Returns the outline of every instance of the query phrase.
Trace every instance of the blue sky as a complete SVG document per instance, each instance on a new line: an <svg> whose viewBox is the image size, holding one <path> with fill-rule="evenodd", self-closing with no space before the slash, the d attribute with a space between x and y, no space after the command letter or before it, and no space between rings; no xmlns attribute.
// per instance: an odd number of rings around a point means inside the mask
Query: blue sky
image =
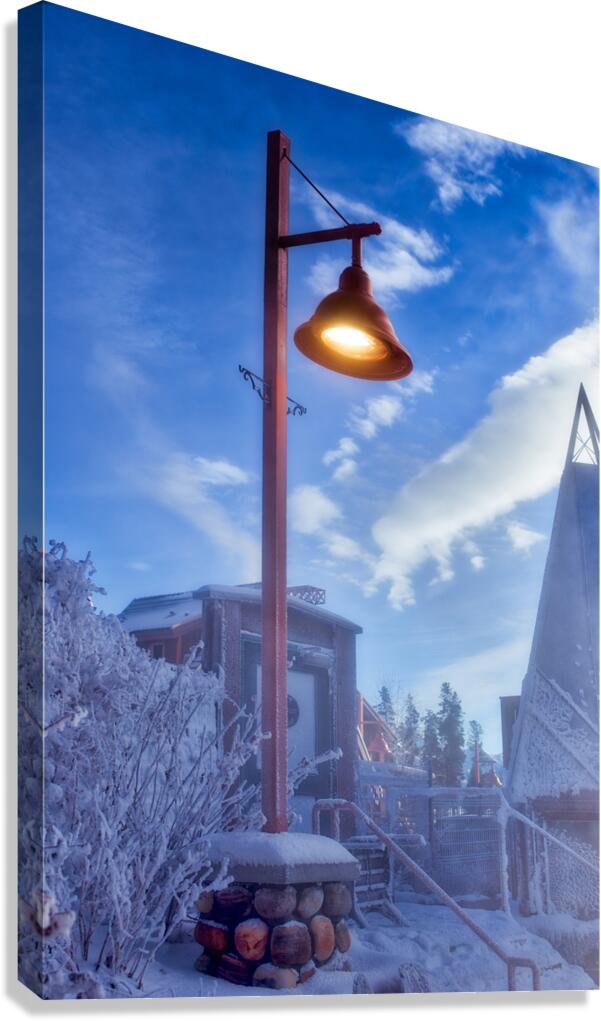
<svg viewBox="0 0 601 1021"><path fill-rule="evenodd" d="M447 678L460 691L468 717L481 719L489 751L499 751L498 695L518 692L525 667L561 468L579 382L583 380L597 409L598 175L588 167L51 5L45 8L46 310L46 537L62 539L76 558L91 549L107 594L99 603L117 613L133 596L259 579L261 404L238 374L238 363L261 371L263 202L266 131L279 127L291 137L293 157L351 219L380 219L384 233L363 246L375 292L414 359L415 373L400 384L373 384L328 373L289 348L289 390L310 412L289 422L289 582L324 586L329 608L360 623L359 685L370 699L382 683L428 707ZM306 320L349 258L348 243L290 252L289 329ZM327 209L293 173L291 230L337 224Z"/></svg>

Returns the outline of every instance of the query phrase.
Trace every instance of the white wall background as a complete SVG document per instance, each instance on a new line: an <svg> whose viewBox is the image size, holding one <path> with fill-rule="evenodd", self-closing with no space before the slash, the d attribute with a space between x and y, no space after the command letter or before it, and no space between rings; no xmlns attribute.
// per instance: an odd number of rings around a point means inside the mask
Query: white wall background
<svg viewBox="0 0 601 1021"><path fill-rule="evenodd" d="M488 133L593 165L601 164L599 52L601 3L591 0L354 0L73 0L78 9ZM0 592L0 647L6 659L1 684L5 713L1 763L4 833L0 847L3 859L2 941L0 993L4 1017L110 1015L113 1019L146 1013L157 1017L211 1015L223 1017L280 1015L281 1000L80 1002L42 1004L14 982L14 848L15 776L14 772L15 668L14 662L15 472L16 273L16 8L24 5L1 0L4 101L2 105L2 213L4 222L0 305L4 311L4 340L1 359L0 476L6 494L1 506L4 543L0 572L4 583ZM510 1009L516 1020L544 1011L555 1016L574 1009L581 1018L599 1007L599 994L551 993L532 997L528 994L415 998L328 998L310 1003L304 998L286 1000L286 1012L295 1017L312 1015L318 1021L343 1014L385 1016L398 1011L451 1021L491 1011L498 1016Z"/></svg>

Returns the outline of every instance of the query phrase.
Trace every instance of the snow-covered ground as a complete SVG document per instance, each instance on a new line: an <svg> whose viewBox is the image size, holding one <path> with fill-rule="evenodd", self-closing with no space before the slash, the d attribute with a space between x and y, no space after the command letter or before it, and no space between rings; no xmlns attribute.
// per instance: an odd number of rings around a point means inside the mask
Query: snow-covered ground
<svg viewBox="0 0 601 1021"><path fill-rule="evenodd" d="M194 969L194 963L200 948L194 943L169 944L163 947L153 968L148 970L143 996L254 996L336 994L356 991L401 992L399 969L411 965L424 975L431 992L475 991L502 991L507 989L507 967L468 928L445 907L429 903L420 903L416 897L398 903L408 925L398 926L377 913L368 914L368 929L353 928L353 943L349 956L353 971L318 970L315 976L294 990L275 991L236 986L222 980L202 975ZM474 909L469 914L512 956L533 958L541 970L541 989L594 989L594 984L588 974L579 967L566 963L548 941L523 927L516 919L501 912ZM530 971L522 970L518 975L518 987L524 990L532 989Z"/></svg>

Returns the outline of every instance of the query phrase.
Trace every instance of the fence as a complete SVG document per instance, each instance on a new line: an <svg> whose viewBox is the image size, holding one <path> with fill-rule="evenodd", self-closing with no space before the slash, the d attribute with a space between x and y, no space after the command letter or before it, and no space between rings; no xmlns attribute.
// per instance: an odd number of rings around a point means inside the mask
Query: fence
<svg viewBox="0 0 601 1021"><path fill-rule="evenodd" d="M501 844L502 834L496 816L500 801L497 791L479 788L435 788L415 785L415 778L404 771L400 774L383 769L381 764L374 764L377 768L361 772L361 807L388 834L399 834L403 837L422 837L425 844L423 859L427 871L432 874L441 887L454 896L481 896L489 906L497 906L502 896L501 870L504 857ZM413 882L401 869L399 876Z"/></svg>
<svg viewBox="0 0 601 1021"><path fill-rule="evenodd" d="M321 814L326 812L332 815L332 830L335 838L340 839L340 812L350 812L364 827L372 832L393 858L407 869L423 887L436 896L441 903L447 907L497 956L503 961L507 969L508 990L513 991L517 988L517 969L528 969L531 974L533 991L540 989L540 970L532 959L512 957L468 914L414 861L360 807L351 802L340 799L325 799L316 801L313 807L313 831L319 834Z"/></svg>

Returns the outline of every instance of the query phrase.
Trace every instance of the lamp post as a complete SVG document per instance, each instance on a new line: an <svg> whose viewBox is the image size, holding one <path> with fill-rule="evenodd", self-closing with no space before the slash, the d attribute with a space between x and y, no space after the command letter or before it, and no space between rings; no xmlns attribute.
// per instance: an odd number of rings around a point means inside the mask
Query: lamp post
<svg viewBox="0 0 601 1021"><path fill-rule="evenodd" d="M356 224L345 223L344 227L292 235L288 234L289 182L290 141L280 130L268 133L267 150L264 299L262 549L262 633L261 672L262 729L271 735L262 745L261 761L262 810L266 820L263 830L273 833L287 832L287 657L286 508L286 435L288 404L286 373L288 248L345 239L352 241L352 264L342 273L338 290L324 299L310 320L297 329L294 338L296 346L308 357L328 369L363 379L392 380L408 375L412 368L411 358L396 337L390 320L373 299L369 278L361 266L361 241L365 237L382 233L378 223Z"/></svg>

